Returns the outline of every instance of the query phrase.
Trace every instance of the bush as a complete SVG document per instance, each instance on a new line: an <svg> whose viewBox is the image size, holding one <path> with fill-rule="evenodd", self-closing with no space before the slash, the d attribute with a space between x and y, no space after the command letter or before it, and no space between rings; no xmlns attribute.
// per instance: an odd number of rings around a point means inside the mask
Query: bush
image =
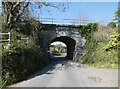
<svg viewBox="0 0 120 89"><path fill-rule="evenodd" d="M109 24L108 22L108 27L115 28L116 27L116 23L114 22L110 22Z"/></svg>
<svg viewBox="0 0 120 89"><path fill-rule="evenodd" d="M43 53L39 45L36 45L35 39L31 37L29 37L29 44L26 46L25 47L23 42L20 42L19 46L17 42L18 41L12 39L10 47L8 49L4 49L3 47L2 56L2 62L3 70L2 72L3 86L9 85L15 83L19 81L21 81L27 77L31 74L38 70L39 70L49 63L50 62L46 59L45 58Z"/></svg>
<svg viewBox="0 0 120 89"><path fill-rule="evenodd" d="M118 48L119 46L120 48L120 43L118 39L120 38L120 34L116 33L114 33L111 37L107 45L104 46L106 47L104 47L106 51L110 51L112 49L117 50Z"/></svg>
<svg viewBox="0 0 120 89"><path fill-rule="evenodd" d="M82 25L78 26L78 29L79 33L89 41L90 38L91 40L91 36L93 35L93 32L96 32L98 29L98 24L96 23L88 23L88 24L84 26Z"/></svg>
<svg viewBox="0 0 120 89"><path fill-rule="evenodd" d="M86 54L83 61L82 62L83 64L86 63L92 66L98 67L109 68L116 68L114 69L118 68L118 54L116 50L112 49L112 50L107 52L107 51L104 50L104 46L108 43L100 42L96 45L98 46L93 50Z"/></svg>
<svg viewBox="0 0 120 89"><path fill-rule="evenodd" d="M113 68L118 68L118 53L117 53L118 51L116 50L118 46L119 41L118 43L117 41L119 40L116 40L120 37L116 34L112 35L115 31L115 30L108 27L98 27L100 28L96 31L94 31L87 35L89 36L85 37L87 38L87 42L83 49L83 54L79 61L80 63L87 64L97 67ZM111 49L107 51L104 50L107 49ZM89 39L86 37L90 37Z"/></svg>
<svg viewBox="0 0 120 89"><path fill-rule="evenodd" d="M51 55L54 56L61 56L63 54L57 51L52 51Z"/></svg>

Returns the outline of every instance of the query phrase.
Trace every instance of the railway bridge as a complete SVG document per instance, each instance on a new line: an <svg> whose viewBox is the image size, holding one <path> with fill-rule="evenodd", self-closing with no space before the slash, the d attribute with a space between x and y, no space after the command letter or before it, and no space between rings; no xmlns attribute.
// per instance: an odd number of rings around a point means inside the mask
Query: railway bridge
<svg viewBox="0 0 120 89"><path fill-rule="evenodd" d="M47 58L51 55L47 52L49 52L49 47L51 43L58 41L65 43L67 47L67 57L66 55L65 59L70 60L75 60L80 59L78 58L82 55L83 47L84 46L86 42L85 38L81 36L81 35L78 31L77 27L74 25L62 25L44 24L45 27L43 31L41 32L40 37L40 41L44 52Z"/></svg>

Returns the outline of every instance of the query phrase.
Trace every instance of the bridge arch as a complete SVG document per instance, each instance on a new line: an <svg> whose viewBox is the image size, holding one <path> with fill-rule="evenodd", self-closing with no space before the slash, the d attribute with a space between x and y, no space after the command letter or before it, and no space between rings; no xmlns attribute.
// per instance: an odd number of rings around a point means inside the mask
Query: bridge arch
<svg viewBox="0 0 120 89"><path fill-rule="evenodd" d="M61 37L57 37L53 39L52 40L49 45L54 42L59 41L65 43L67 47L67 56L64 58L68 60L73 60L73 57L75 49L76 42L73 38L66 36L59 36Z"/></svg>
<svg viewBox="0 0 120 89"><path fill-rule="evenodd" d="M83 46L84 46L86 42L85 38L81 36L81 35L78 31L78 29L74 26L70 26L66 25L68 26L56 25L50 25L48 26L47 24L47 28L42 31L39 36L40 40L40 43L43 49L43 51L47 59L48 57L48 60L50 56L49 55L49 47L52 42L59 41L65 43L67 47L67 54L66 59L71 60L75 60L75 61L79 59L81 57L83 50Z"/></svg>

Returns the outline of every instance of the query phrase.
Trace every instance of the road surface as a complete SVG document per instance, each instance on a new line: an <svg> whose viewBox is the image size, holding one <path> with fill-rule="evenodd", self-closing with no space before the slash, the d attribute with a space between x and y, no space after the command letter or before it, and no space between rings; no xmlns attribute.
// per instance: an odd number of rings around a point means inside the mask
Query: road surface
<svg viewBox="0 0 120 89"><path fill-rule="evenodd" d="M22 82L9 86L10 87L118 87L118 72L117 70L107 69L97 68L91 67L81 64L76 63L72 61L55 61L46 67L42 70L32 75L28 78Z"/></svg>
<svg viewBox="0 0 120 89"><path fill-rule="evenodd" d="M51 56L51 60L66 60L64 58L67 54L68 53L64 53L60 56Z"/></svg>

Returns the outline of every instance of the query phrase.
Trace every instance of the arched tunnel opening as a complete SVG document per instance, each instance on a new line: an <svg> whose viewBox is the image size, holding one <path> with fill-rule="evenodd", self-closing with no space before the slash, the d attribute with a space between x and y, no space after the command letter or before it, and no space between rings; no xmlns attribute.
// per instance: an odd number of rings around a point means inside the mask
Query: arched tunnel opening
<svg viewBox="0 0 120 89"><path fill-rule="evenodd" d="M67 48L66 44L60 41L56 41L52 43L49 45L49 50L51 59L59 59L57 60L61 59L64 59L67 55Z"/></svg>
<svg viewBox="0 0 120 89"><path fill-rule="evenodd" d="M50 52L50 47L51 43L59 41L60 42L64 43L66 46L66 56L64 56L64 59L67 60L73 60L73 57L75 49L76 41L73 39L69 37L65 36L60 36L62 37L57 37L52 40L49 46L49 50ZM50 57L52 60L51 54Z"/></svg>

